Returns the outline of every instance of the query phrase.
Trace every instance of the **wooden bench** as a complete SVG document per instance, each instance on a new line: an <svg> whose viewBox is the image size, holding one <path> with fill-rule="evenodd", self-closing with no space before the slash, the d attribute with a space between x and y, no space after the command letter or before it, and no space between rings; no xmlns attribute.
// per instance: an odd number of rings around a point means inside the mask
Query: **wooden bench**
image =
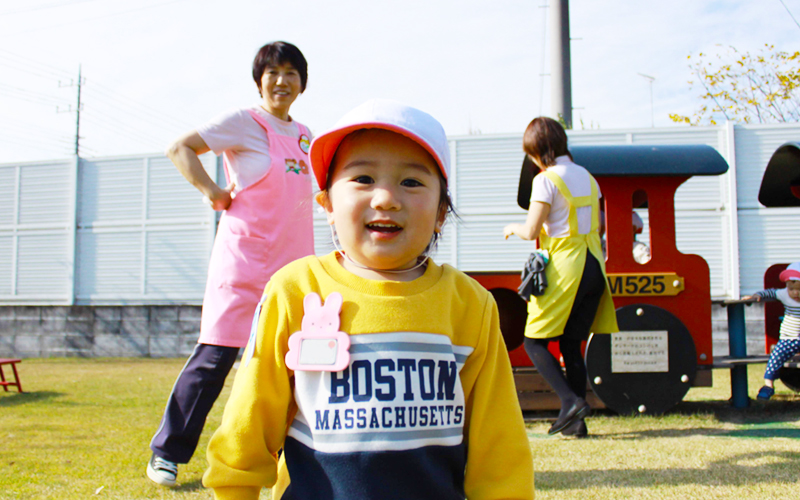
<svg viewBox="0 0 800 500"><path fill-rule="evenodd" d="M21 359L6 359L0 358L0 385L2 385L4 390L8 393L8 386L16 386L19 393L23 392L20 381L18 373L16 367L16 363L21 362ZM12 370L14 374L14 382L7 381L3 372L3 365L11 365Z"/></svg>

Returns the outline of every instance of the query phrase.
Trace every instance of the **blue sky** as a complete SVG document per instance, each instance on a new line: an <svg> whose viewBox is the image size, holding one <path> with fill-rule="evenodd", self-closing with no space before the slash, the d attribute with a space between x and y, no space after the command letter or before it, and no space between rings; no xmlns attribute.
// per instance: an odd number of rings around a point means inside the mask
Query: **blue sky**
<svg viewBox="0 0 800 500"><path fill-rule="evenodd" d="M290 2L243 0L142 0L134 4L120 0L0 0L0 163L65 158L71 153L75 126L75 113L55 113L75 103L75 87L66 87L81 63L85 80L83 88L82 155L88 157L160 152L174 138L228 109L257 103L259 97L249 72L253 56L262 43L283 38L298 45L309 60L309 86L292 109L292 115L318 132L330 126L346 111L371 97L393 98L424 109L440 120L449 135L519 133L534 116L550 112L548 45L546 0L440 1L371 2L351 0ZM689 113L698 106L698 89L689 90L687 55L716 50L717 43L753 51L768 42L785 51L799 50L800 30L779 0L672 0L665 2L626 0L571 0L573 99L575 127L613 129L651 126L649 82L638 74L653 75L653 114L656 127L676 127L668 119L669 112ZM800 18L800 0L782 0L795 16Z"/></svg>

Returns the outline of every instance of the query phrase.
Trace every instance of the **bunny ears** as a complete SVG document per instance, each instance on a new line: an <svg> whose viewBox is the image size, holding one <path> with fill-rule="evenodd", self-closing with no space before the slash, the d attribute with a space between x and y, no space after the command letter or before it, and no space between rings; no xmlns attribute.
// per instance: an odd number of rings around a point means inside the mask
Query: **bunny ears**
<svg viewBox="0 0 800 500"><path fill-rule="evenodd" d="M343 298L341 294L337 292L332 292L326 299L324 306L322 304L321 297L315 293L310 293L305 296L303 301L304 309L304 318L315 315L315 312L319 311L325 313L334 313L338 318L343 302Z"/></svg>
<svg viewBox="0 0 800 500"><path fill-rule="evenodd" d="M350 341L349 335L339 330L340 320L339 316L343 302L342 294L333 291L327 298L323 306L320 296L315 293L310 293L303 298L304 310L301 330L292 334L289 338L288 343L289 350L285 355L286 366L295 371L322 371L339 372L348 367L350 359L349 351Z"/></svg>

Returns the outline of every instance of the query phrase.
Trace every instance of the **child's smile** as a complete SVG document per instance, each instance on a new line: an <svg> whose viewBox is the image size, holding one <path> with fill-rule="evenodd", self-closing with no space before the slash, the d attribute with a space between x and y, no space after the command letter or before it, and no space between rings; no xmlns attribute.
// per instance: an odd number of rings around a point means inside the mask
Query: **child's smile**
<svg viewBox="0 0 800 500"><path fill-rule="evenodd" d="M322 196L322 203L328 214L329 223L334 224L341 245L346 254L357 263L375 270L401 270L413 267L430 242L435 230L439 230L444 220L444 212L440 207L440 182L437 164L426 150L414 141L394 132L376 129L370 129L351 134L339 146L331 173L331 186L326 196Z"/></svg>

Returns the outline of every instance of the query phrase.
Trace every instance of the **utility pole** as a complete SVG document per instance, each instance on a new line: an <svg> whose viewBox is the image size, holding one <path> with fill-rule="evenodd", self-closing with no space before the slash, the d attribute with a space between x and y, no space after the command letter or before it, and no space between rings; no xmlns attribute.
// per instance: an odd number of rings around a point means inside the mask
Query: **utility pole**
<svg viewBox="0 0 800 500"><path fill-rule="evenodd" d="M76 120L75 147L75 151L74 152L75 156L79 156L79 141L80 123L81 101L81 91L82 81L81 70L81 66L79 63L79 69L77 85L77 97Z"/></svg>
<svg viewBox="0 0 800 500"><path fill-rule="evenodd" d="M76 119L75 145L74 152L75 156L78 157L80 151L79 147L80 131L80 114L82 107L81 97L82 75L81 66L79 63L79 69L77 83L77 96ZM71 87L75 85L75 83L71 81L69 85L62 85L59 80L59 87ZM73 111L69 105L68 109L62 112L69 112ZM56 111L57 113L61 112L57 106Z"/></svg>
<svg viewBox="0 0 800 500"><path fill-rule="evenodd" d="M569 6L568 0L550 0L551 40L551 102L553 118L562 120L566 128L572 128L571 74L570 51Z"/></svg>
<svg viewBox="0 0 800 500"><path fill-rule="evenodd" d="M651 108L651 128L654 128L654 119L653 96L653 82L656 78L654 77L640 73L637 75L644 77L649 81L650 98Z"/></svg>

